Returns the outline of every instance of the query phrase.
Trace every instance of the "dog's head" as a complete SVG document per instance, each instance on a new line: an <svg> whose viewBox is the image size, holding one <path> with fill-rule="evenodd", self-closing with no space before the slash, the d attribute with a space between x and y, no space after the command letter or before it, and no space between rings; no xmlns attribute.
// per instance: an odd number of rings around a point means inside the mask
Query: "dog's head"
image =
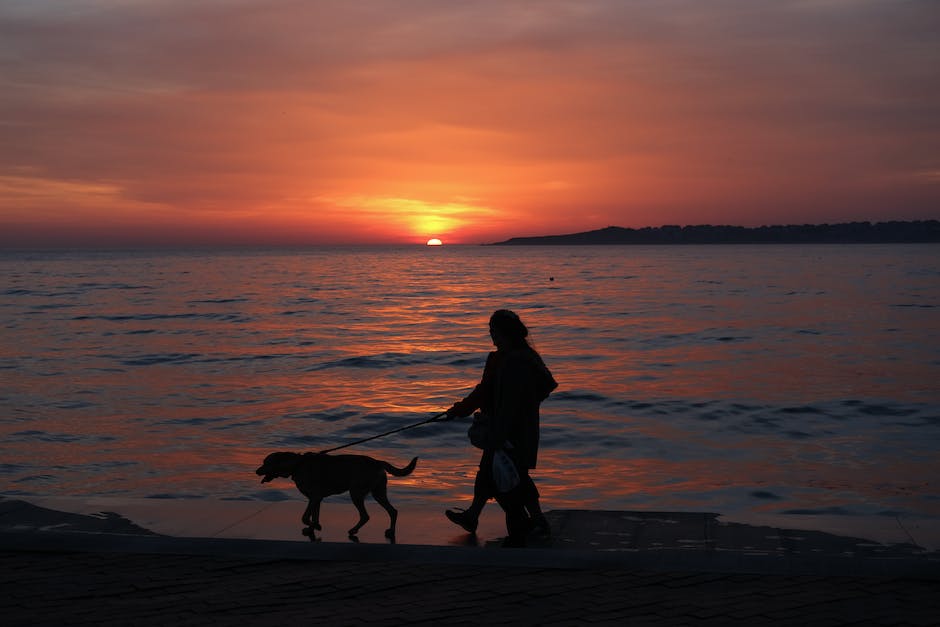
<svg viewBox="0 0 940 627"><path fill-rule="evenodd" d="M261 483L271 482L276 477L288 478L291 477L301 460L303 455L291 452L276 452L268 455L264 460L261 466L256 470L256 474L262 477Z"/></svg>

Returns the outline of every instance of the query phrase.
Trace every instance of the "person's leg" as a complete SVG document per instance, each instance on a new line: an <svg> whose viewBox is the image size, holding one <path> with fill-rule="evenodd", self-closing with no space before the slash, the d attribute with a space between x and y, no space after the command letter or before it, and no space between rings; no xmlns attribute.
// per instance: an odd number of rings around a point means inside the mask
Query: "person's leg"
<svg viewBox="0 0 940 627"><path fill-rule="evenodd" d="M550 527L547 519L542 511L539 500L540 496L539 492L534 482L529 474L525 473L521 478L521 488L523 492L522 498L528 518L529 529L545 535L550 534Z"/></svg>
<svg viewBox="0 0 940 627"><path fill-rule="evenodd" d="M492 482L490 471L492 460L492 454L484 452L475 477L473 502L465 511L447 510L445 514L449 520L460 526L470 533L475 533L481 513L489 499L493 497Z"/></svg>
<svg viewBox="0 0 940 627"><path fill-rule="evenodd" d="M521 485L505 494L497 494L495 498L504 511L506 519L507 537L502 546L509 547L524 547L526 535L529 528L529 522L522 499L523 493L520 489Z"/></svg>
<svg viewBox="0 0 940 627"><path fill-rule="evenodd" d="M520 487L522 491L522 498L526 508L529 513L533 517L542 513L539 500L540 496L539 492L531 476L527 472L520 477Z"/></svg>
<svg viewBox="0 0 940 627"><path fill-rule="evenodd" d="M474 484L474 493L473 500L469 508L465 511L477 520L485 506L492 495L489 476L485 474L478 468Z"/></svg>
<svg viewBox="0 0 940 627"><path fill-rule="evenodd" d="M530 523L525 506L527 500L532 496L533 492L537 494L534 484L528 474L528 469L523 467L517 460L513 459L520 481L514 488L502 494L495 494L495 485L491 482L496 500L505 512L506 518L507 537L502 546L507 547L524 547L526 543L525 539L530 527Z"/></svg>

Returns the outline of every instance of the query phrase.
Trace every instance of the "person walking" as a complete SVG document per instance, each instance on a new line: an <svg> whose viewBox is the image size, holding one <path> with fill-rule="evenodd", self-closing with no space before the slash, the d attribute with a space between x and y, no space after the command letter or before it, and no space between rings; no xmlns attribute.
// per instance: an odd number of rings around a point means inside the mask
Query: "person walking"
<svg viewBox="0 0 940 627"><path fill-rule="evenodd" d="M504 546L525 546L525 535L534 528L548 534L548 523L540 508L538 491L528 472L536 467L539 441L539 405L558 385L539 354L528 342L528 329L515 312L501 308L492 314L489 321L490 335L496 350L489 353L480 381L469 394L446 411L446 419L465 417L478 410L470 430L471 441L483 451L474 484L474 496L470 507L463 511L449 510L445 513L450 520L470 533L475 533L480 514L490 498L495 498L505 512L508 535ZM507 454L518 475L518 483L510 490L501 490L494 476L494 463Z"/></svg>

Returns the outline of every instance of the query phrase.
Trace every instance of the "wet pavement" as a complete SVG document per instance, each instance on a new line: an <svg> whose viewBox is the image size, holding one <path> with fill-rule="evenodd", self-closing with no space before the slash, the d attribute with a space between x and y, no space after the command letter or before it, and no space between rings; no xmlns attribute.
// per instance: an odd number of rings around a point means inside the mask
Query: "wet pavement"
<svg viewBox="0 0 940 627"><path fill-rule="evenodd" d="M911 541L883 542L820 531L726 522L710 513L556 510L548 513L553 533L523 549L500 549L498 507L487 512L475 539L446 522L438 511L403 511L396 544L383 540L384 512L376 512L356 543L342 532L354 512L349 504L330 504L319 542L301 536L296 502L171 504L125 503L111 514L90 511L88 502L69 509L0 498L0 556L3 562L2 613L4 625L118 624L122 625L281 624L291 620L328 621L332 624L658 624L940 625L940 555ZM165 533L175 525L209 533Z"/></svg>

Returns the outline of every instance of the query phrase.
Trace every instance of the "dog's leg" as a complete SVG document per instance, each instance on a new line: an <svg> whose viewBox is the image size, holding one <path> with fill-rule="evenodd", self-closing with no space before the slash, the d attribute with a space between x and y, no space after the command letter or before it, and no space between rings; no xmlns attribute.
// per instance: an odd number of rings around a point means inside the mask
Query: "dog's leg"
<svg viewBox="0 0 940 627"><path fill-rule="evenodd" d="M308 502L307 507L302 517L302 523L317 530L321 530L321 527L319 523L319 515L321 500L323 499L311 498Z"/></svg>
<svg viewBox="0 0 940 627"><path fill-rule="evenodd" d="M360 519L356 525L347 532L351 536L355 536L361 527L370 519L364 504L365 492L357 490L350 490L350 496L352 501L360 515Z"/></svg>
<svg viewBox="0 0 940 627"><path fill-rule="evenodd" d="M314 529L318 530L322 530L319 520L320 508L322 500L322 497L311 500L313 506L310 524Z"/></svg>
<svg viewBox="0 0 940 627"><path fill-rule="evenodd" d="M387 496L387 483L382 481L372 492L373 497L388 513L390 520L390 526L385 532L386 538L394 540L396 531L397 511L390 502Z"/></svg>

